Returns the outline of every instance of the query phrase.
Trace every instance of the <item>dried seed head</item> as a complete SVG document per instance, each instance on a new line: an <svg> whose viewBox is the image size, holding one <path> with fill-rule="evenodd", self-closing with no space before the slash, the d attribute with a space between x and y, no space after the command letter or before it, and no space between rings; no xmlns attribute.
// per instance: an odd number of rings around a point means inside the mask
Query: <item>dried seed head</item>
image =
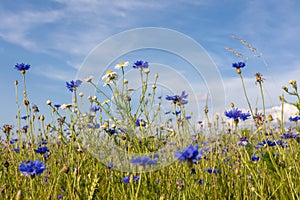
<svg viewBox="0 0 300 200"><path fill-rule="evenodd" d="M30 103L28 99L24 99L24 105L27 106L30 104Z"/></svg>

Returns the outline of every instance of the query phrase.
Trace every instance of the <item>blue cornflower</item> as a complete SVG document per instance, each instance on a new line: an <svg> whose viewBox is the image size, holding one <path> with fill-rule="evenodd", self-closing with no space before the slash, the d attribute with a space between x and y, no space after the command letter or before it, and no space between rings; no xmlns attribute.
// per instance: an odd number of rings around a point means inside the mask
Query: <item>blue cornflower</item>
<svg viewBox="0 0 300 200"><path fill-rule="evenodd" d="M135 123L135 126L140 127L140 126L145 127L146 125L146 121L142 119L137 119Z"/></svg>
<svg viewBox="0 0 300 200"><path fill-rule="evenodd" d="M180 95L168 96L167 94L166 100L174 101L173 102L174 104L178 104L181 105L186 104L189 102L185 99L189 96L184 92L186 91L182 91L181 95L179 96Z"/></svg>
<svg viewBox="0 0 300 200"><path fill-rule="evenodd" d="M243 62L240 62L236 63L232 63L232 67L237 68L237 69L245 67L245 63Z"/></svg>
<svg viewBox="0 0 300 200"><path fill-rule="evenodd" d="M100 124L98 123L96 124L89 124L87 125L89 129L99 129L100 128Z"/></svg>
<svg viewBox="0 0 300 200"><path fill-rule="evenodd" d="M125 177L121 180L124 180L122 181L128 184L131 182L136 181L137 181L141 178L138 176L128 176L126 177Z"/></svg>
<svg viewBox="0 0 300 200"><path fill-rule="evenodd" d="M174 115L178 115L182 112L180 111L176 111L171 113Z"/></svg>
<svg viewBox="0 0 300 200"><path fill-rule="evenodd" d="M279 136L283 139L295 138L299 137L299 134L294 134L289 132L287 133L283 134L285 135Z"/></svg>
<svg viewBox="0 0 300 200"><path fill-rule="evenodd" d="M289 117L289 120L292 122L298 122L296 121L300 120L300 116L291 117L293 116Z"/></svg>
<svg viewBox="0 0 300 200"><path fill-rule="evenodd" d="M221 170L215 170L217 169L212 170L211 168L207 168L206 171L211 174L218 174L216 173L221 174Z"/></svg>
<svg viewBox="0 0 300 200"><path fill-rule="evenodd" d="M258 155L257 158L254 154L252 157L251 155L251 161L255 162L260 160L260 157Z"/></svg>
<svg viewBox="0 0 300 200"><path fill-rule="evenodd" d="M195 184L196 183L203 184L205 182L201 179L194 179Z"/></svg>
<svg viewBox="0 0 300 200"><path fill-rule="evenodd" d="M34 160L36 161L24 161L20 164L19 169L25 176L30 176L32 177L36 175L40 175L46 168L46 164L38 160Z"/></svg>
<svg viewBox="0 0 300 200"><path fill-rule="evenodd" d="M239 111L237 107L236 109L228 110L230 111L225 111L225 113L224 113L226 117L231 118L235 120L239 120L238 119L242 113L242 112L240 109Z"/></svg>
<svg viewBox="0 0 300 200"><path fill-rule="evenodd" d="M21 119L25 120L31 116L28 115L26 116L22 116Z"/></svg>
<svg viewBox="0 0 300 200"><path fill-rule="evenodd" d="M79 87L82 82L83 81L79 80L73 81L73 80L69 82L66 82L66 87L72 92L73 92L75 88Z"/></svg>
<svg viewBox="0 0 300 200"><path fill-rule="evenodd" d="M35 150L36 153L43 154L50 151L50 149L48 147L44 146L43 147L39 147L39 148Z"/></svg>
<svg viewBox="0 0 300 200"><path fill-rule="evenodd" d="M231 118L235 120L238 120L239 118L243 120L244 121L246 120L251 116L249 112L247 113L242 113L242 111L240 110L237 109L239 108L233 108L232 110L226 111L224 113L226 117Z"/></svg>
<svg viewBox="0 0 300 200"><path fill-rule="evenodd" d="M91 111L96 112L100 110L100 106L93 106L91 109Z"/></svg>
<svg viewBox="0 0 300 200"><path fill-rule="evenodd" d="M17 142L18 141L17 137L16 139L12 139L10 140L10 144L13 144Z"/></svg>
<svg viewBox="0 0 300 200"><path fill-rule="evenodd" d="M13 150L18 153L20 150L20 148L18 147L16 148L13 149Z"/></svg>
<svg viewBox="0 0 300 200"><path fill-rule="evenodd" d="M57 199L63 199L63 195L59 195L58 194Z"/></svg>
<svg viewBox="0 0 300 200"><path fill-rule="evenodd" d="M109 170L110 169L113 168L113 163L111 162L109 162L107 166Z"/></svg>
<svg viewBox="0 0 300 200"><path fill-rule="evenodd" d="M240 118L241 119L244 121L248 119L250 119L248 118L252 115L249 113L249 111L246 113L241 113Z"/></svg>
<svg viewBox="0 0 300 200"><path fill-rule="evenodd" d="M139 60L135 62L133 66L133 68L137 69L148 68L149 65L147 61L145 61Z"/></svg>
<svg viewBox="0 0 300 200"><path fill-rule="evenodd" d="M62 106L59 104L54 104L54 107L58 109Z"/></svg>
<svg viewBox="0 0 300 200"><path fill-rule="evenodd" d="M30 65L28 64L20 63L22 64L17 63L15 66L15 70L16 68L17 70L23 72L21 73L26 73L24 72L30 68Z"/></svg>
<svg viewBox="0 0 300 200"><path fill-rule="evenodd" d="M131 163L137 165L144 165L142 166L148 165L152 165L157 163L157 160L154 159L153 161L150 157L146 156L143 156L145 157L138 157L130 160Z"/></svg>
<svg viewBox="0 0 300 200"><path fill-rule="evenodd" d="M202 152L199 152L198 149L198 145L192 146L194 145L189 145L189 146L185 148L181 153L181 151L177 151L174 153L174 157L178 159L179 162L182 162L188 160L188 161L197 160L201 158L202 154Z"/></svg>
<svg viewBox="0 0 300 200"><path fill-rule="evenodd" d="M113 135L118 132L117 131L117 130L112 128L107 128L109 129L105 129L106 133L108 133L109 135Z"/></svg>
<svg viewBox="0 0 300 200"><path fill-rule="evenodd" d="M249 143L246 136L244 136L241 138L240 139L237 143L237 146L245 146Z"/></svg>

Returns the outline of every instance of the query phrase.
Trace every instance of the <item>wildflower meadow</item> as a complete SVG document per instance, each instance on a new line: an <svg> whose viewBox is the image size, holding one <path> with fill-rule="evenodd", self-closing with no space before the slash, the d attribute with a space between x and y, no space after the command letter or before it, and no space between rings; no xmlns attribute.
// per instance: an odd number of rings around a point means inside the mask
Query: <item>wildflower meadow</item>
<svg viewBox="0 0 300 200"><path fill-rule="evenodd" d="M56 104L54 99L45 100L45 105L51 114L47 115L41 112L38 105L33 105L29 95L30 87L25 81L30 74L30 70L35 67L25 63L12 63L11 69L20 74L19 79L14 82L16 93L16 99L17 114L16 121L9 124L2 124L0 143L0 199L76 199L80 200L103 199L155 199L159 200L186 199L300 199L300 170L299 165L300 157L300 127L298 123L300 119L300 96L297 82L293 79L277 90L282 90L282 95L278 99L278 105L292 104L299 112L285 120L283 110L280 117L275 119L265 108L264 86L265 80L262 74L258 72L253 76L253 85L245 84L243 75L247 73L247 61L240 58L239 53L227 47L227 50L238 56L228 66L240 80L243 89L240 94L248 106L247 110L241 109L233 102L217 114L211 114L208 106L201 108L204 116L200 121L186 111L190 102L189 95L185 90L161 95L158 91L159 71L153 71L150 63L155 61L139 59L121 62L105 72L99 80L91 74L84 80L66 80L65 94L72 93L72 98L63 104ZM262 107L258 107L249 100L246 88L255 86L259 92ZM135 88L130 88L131 79L127 80L126 74L128 70L134 70L140 88L137 95L132 95ZM95 96L88 96L79 90L84 84L96 90ZM88 109L84 110L82 105L83 99L88 100ZM256 51L251 45L241 40L251 51Z"/></svg>

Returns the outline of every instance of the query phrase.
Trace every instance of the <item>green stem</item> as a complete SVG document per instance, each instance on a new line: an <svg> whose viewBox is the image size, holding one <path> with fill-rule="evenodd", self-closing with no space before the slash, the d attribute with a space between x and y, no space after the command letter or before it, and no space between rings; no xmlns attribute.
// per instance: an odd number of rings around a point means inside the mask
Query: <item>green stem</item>
<svg viewBox="0 0 300 200"><path fill-rule="evenodd" d="M264 95L262 86L262 82L259 82L260 90L262 99L262 103L264 116L266 119L266 111L265 106ZM266 126L265 121L263 124L264 128L264 132L266 132Z"/></svg>
<svg viewBox="0 0 300 200"><path fill-rule="evenodd" d="M253 111L249 100L248 97L245 86L243 78L241 74L239 74L241 79L243 88L244 94L246 98L248 106L250 110L252 117L254 117Z"/></svg>

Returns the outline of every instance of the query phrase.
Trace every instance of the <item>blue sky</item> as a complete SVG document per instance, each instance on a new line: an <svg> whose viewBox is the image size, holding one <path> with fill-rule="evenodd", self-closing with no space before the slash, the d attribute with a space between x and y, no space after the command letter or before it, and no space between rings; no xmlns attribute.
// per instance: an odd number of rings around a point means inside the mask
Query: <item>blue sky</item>
<svg viewBox="0 0 300 200"><path fill-rule="evenodd" d="M298 36L300 32L300 16L298 12L300 8L300 2L296 0L276 1L250 1L229 0L214 1L210 0L188 1L181 0L165 1L128 1L65 0L42 1L17 1L3 0L0 4L0 85L1 98L0 111L0 124L8 123L13 125L16 113L14 81L18 79L21 83L21 74L14 69L14 65L21 62L28 63L33 67L26 73L27 80L28 94L32 104L37 104L42 112L47 112L46 101L49 99L55 103L70 103L72 94L65 88L65 82L76 78L77 74L85 59L94 48L113 35L135 28L152 27L160 27L177 31L191 38L202 46L216 65L222 79L226 97L226 105L233 101L240 108L247 109L239 78L231 66L232 62L240 61L233 54L225 50L225 46L235 49L248 57L247 66L243 72L250 99L253 104L258 100L258 107L260 101L258 85L254 84L254 76L255 72L261 72L266 79L264 84L266 96L266 103L271 114L280 104L278 97L282 93L281 86L286 85L291 78L300 82L299 76L300 72L300 40ZM179 71L193 87L203 88L203 92L197 98L203 101L197 103L201 110L205 105L204 99L209 91L205 91L204 81L193 80L193 74L184 68L180 68L171 56L163 59L151 55L150 50L135 54L143 57L134 58L134 54L120 57L132 62L138 59L146 59L151 63L168 63ZM262 54L268 65L266 67L261 59L255 58L251 52L238 41L229 36L237 36L249 42ZM168 72L161 72L163 80L168 80L164 84L174 85L174 76L167 76ZM288 116L295 111L287 109ZM224 110L214 109L222 114ZM175 87L174 92L181 93ZM214 105L215 109L223 106ZM126 39L123 45L128 45ZM209 80L210 76L203 78Z"/></svg>

